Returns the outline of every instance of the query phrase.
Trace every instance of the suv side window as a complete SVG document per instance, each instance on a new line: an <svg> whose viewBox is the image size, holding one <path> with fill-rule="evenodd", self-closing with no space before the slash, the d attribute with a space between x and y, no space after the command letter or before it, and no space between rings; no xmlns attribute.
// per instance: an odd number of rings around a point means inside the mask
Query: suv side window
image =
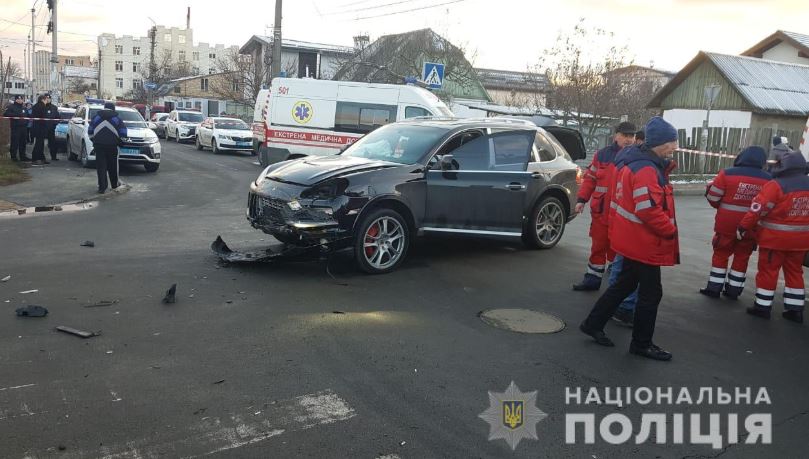
<svg viewBox="0 0 809 459"><path fill-rule="evenodd" d="M432 116L432 113L425 109L420 107L410 106L405 107L405 114L404 118L406 119L410 118L419 117Z"/></svg>
<svg viewBox="0 0 809 459"><path fill-rule="evenodd" d="M463 145L470 142L475 139L484 135L480 130L470 130L457 134L445 143L436 154L432 157L428 163L428 169L434 169L438 168L438 163L445 154L452 153L452 154Z"/></svg>
<svg viewBox="0 0 809 459"><path fill-rule="evenodd" d="M476 136L472 133L465 133L460 136L460 145L456 148L447 152L453 155L453 159L458 163L457 170L480 171L489 169L490 145L490 138L483 135Z"/></svg>
<svg viewBox="0 0 809 459"><path fill-rule="evenodd" d="M555 160L557 156L556 150L550 141L541 133L537 131L534 144L534 152L535 160L539 162L547 162Z"/></svg>
<svg viewBox="0 0 809 459"><path fill-rule="evenodd" d="M494 149L492 162L494 170L501 171L526 171L532 149L532 139L529 132L523 131L518 131L514 132L508 132L492 135Z"/></svg>

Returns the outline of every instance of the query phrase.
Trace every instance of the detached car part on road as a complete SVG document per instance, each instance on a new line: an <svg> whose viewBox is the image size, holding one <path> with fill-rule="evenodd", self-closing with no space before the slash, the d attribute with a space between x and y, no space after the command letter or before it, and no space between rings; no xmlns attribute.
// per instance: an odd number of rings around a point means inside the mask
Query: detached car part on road
<svg viewBox="0 0 809 459"><path fill-rule="evenodd" d="M415 236L420 233L446 233L521 239L530 248L552 248L560 241L566 225L575 215L572 211L578 187L579 171L567 150L545 130L525 121L500 119L417 119L386 125L368 134L337 156L309 157L281 162L267 167L250 187L247 217L253 227L260 229L286 244L301 247L325 246L332 250L353 248L359 268L368 273L385 273L394 270L404 259ZM577 160L585 155L579 134L578 148L574 153Z"/></svg>

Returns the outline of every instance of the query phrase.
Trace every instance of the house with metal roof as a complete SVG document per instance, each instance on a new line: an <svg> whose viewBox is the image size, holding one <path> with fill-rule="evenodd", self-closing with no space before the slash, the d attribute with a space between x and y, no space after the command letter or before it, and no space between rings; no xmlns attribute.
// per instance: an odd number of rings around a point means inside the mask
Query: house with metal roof
<svg viewBox="0 0 809 459"><path fill-rule="evenodd" d="M282 39L281 60L281 71L288 77L308 77L322 79L331 79L337 70L354 52L354 47L338 45L318 43L289 39ZM274 37L270 36L254 35L239 50L240 54L249 55L256 64L256 70L267 86L271 80L270 70Z"/></svg>
<svg viewBox="0 0 809 459"><path fill-rule="evenodd" d="M742 53L742 56L752 57L783 62L788 62L798 64L809 65L809 35L779 30L764 39L749 49Z"/></svg>
<svg viewBox="0 0 809 459"><path fill-rule="evenodd" d="M736 56L705 52L701 52L688 64L665 86L651 100L647 107L663 109L663 117L679 129L691 130L702 127L710 104L709 128L737 128L761 131L765 129L775 132L802 132L809 114L809 65L804 65L745 56ZM762 144L763 140L758 137L754 143ZM709 95L713 90L715 97Z"/></svg>
<svg viewBox="0 0 809 459"><path fill-rule="evenodd" d="M528 110L545 106L549 89L549 85L546 75L538 73L480 68L474 68L479 80L488 93L492 101L496 104Z"/></svg>

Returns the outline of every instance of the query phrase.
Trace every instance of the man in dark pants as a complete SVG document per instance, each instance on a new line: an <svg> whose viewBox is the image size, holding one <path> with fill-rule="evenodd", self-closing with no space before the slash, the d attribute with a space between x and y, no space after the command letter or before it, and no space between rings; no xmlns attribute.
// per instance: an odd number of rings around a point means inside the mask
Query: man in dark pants
<svg viewBox="0 0 809 459"><path fill-rule="evenodd" d="M47 117L46 105L50 102L50 96L46 94L38 97L37 102L33 107L32 111L33 123L33 130L35 142L32 154L33 165L51 164L46 159L44 153L44 142L49 126L50 121L45 120Z"/></svg>
<svg viewBox="0 0 809 459"><path fill-rule="evenodd" d="M646 139L644 145L631 147L625 154L624 166L616 186L614 219L610 224L610 239L613 249L624 257L622 269L615 284L609 287L596 303L588 317L580 326L580 330L605 347L615 345L604 333L604 327L613 315L621 302L637 288L638 298L634 318L633 337L629 349L630 353L657 360L670 360L673 355L652 343L659 302L662 297L661 266L671 266L679 263L679 249L672 187L667 178L665 158L669 157L677 147L677 130L661 118L655 117L650 120L645 130Z"/></svg>
<svg viewBox="0 0 809 459"><path fill-rule="evenodd" d="M55 138L55 129L60 119L57 105L52 104L50 97L49 97L45 106L45 117L52 120L46 122L46 137L48 140L48 147L52 162L53 161L58 161L57 155L58 151Z"/></svg>
<svg viewBox="0 0 809 459"><path fill-rule="evenodd" d="M93 143L93 147L96 159L96 166L98 178L98 194L104 194L108 185L107 175L109 175L109 184L114 190L119 186L118 173L118 146L122 137L127 137L127 129L124 123L119 117L112 102L106 102L103 109L95 115L89 124L88 133Z"/></svg>
<svg viewBox="0 0 809 459"><path fill-rule="evenodd" d="M7 117L15 118L9 120L10 128L10 156L13 161L28 161L26 154L27 139L26 130L26 120L21 118L26 116L24 110L22 96L18 95L14 97L14 102L7 107L3 115Z"/></svg>

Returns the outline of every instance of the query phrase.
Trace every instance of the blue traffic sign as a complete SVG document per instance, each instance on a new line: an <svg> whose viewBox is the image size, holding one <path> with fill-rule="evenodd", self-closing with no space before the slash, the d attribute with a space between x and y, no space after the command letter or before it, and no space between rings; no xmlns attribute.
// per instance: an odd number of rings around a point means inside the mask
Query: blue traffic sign
<svg viewBox="0 0 809 459"><path fill-rule="evenodd" d="M155 83L145 82L143 85L145 89L153 90L157 89L158 85L158 84Z"/></svg>
<svg viewBox="0 0 809 459"><path fill-rule="evenodd" d="M430 89L440 89L443 87L444 75L444 64L436 63L424 62L423 67L422 79Z"/></svg>

